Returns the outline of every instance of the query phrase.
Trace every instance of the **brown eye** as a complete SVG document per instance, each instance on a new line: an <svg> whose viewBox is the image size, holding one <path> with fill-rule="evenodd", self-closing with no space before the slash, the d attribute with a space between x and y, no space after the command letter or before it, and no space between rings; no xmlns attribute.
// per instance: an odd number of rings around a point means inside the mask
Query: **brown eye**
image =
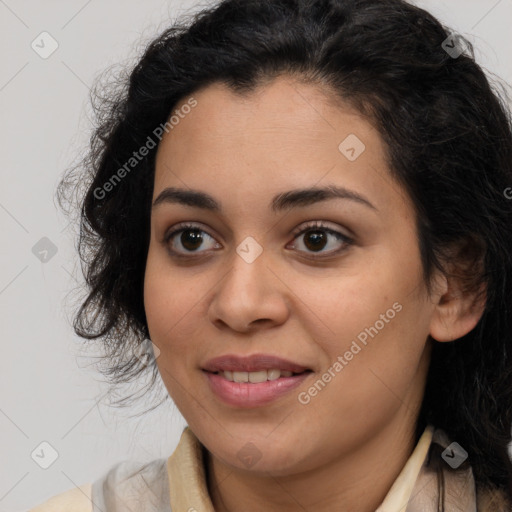
<svg viewBox="0 0 512 512"><path fill-rule="evenodd" d="M310 250L315 251L321 250L327 244L328 236L324 232L320 231L309 231L307 236L304 237L306 247Z"/></svg>
<svg viewBox="0 0 512 512"><path fill-rule="evenodd" d="M295 239L302 240L302 244L305 248L305 251L299 251L308 253L309 256L316 258L331 256L347 249L353 242L353 240L339 232L326 227L320 222L316 222L306 226L299 232L295 234ZM341 248L321 252L329 243L330 238L338 241L338 244L332 243L329 245L341 245Z"/></svg>
<svg viewBox="0 0 512 512"><path fill-rule="evenodd" d="M179 225L176 229L166 234L163 241L173 255L182 256L186 257L188 253L200 253L205 252L197 250L209 239L214 241L213 237L195 225ZM217 247L220 245L215 243L214 242L213 247Z"/></svg>
<svg viewBox="0 0 512 512"><path fill-rule="evenodd" d="M179 238L181 244L186 250L193 251L197 250L200 246L203 240L203 238L200 233L200 230L194 229L195 230L186 229L181 232L181 236Z"/></svg>

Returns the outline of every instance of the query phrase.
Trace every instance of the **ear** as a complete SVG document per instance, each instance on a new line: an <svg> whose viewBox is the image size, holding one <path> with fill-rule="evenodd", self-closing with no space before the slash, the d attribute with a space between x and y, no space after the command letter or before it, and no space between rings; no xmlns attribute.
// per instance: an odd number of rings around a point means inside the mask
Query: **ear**
<svg viewBox="0 0 512 512"><path fill-rule="evenodd" d="M455 257L449 267L457 271L444 274L438 280L441 284L435 297L435 306L430 325L430 336L435 340L441 342L453 341L469 333L478 323L484 311L487 297L485 286L475 287L470 278L480 275L477 269L482 270L481 248L478 244L470 246L467 242L462 245L458 245L450 255Z"/></svg>

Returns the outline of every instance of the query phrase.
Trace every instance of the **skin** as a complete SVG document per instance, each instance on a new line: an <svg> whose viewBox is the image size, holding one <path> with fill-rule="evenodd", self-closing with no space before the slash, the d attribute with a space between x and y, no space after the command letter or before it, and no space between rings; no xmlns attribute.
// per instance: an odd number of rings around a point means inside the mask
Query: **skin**
<svg viewBox="0 0 512 512"><path fill-rule="evenodd" d="M283 75L246 96L239 96L217 83L194 93L197 104L161 141L157 153L153 200L167 187L202 190L223 204L221 214L168 202L152 209L151 237L145 274L144 299L151 340L162 350L156 362L167 390L198 439L209 450L206 462L208 487L215 511L376 511L415 447L414 430L424 391L432 340L447 342L466 334L476 325L484 307L472 307L471 297L462 297L444 276L435 275L435 293L429 297L424 284L417 240L414 207L404 190L390 177L382 138L370 122L355 110L331 98L320 86L301 84ZM201 368L210 358L229 353L244 355L268 353L288 359L314 370L300 388L265 406L245 410L224 404L211 392ZM275 194L295 189L329 184L343 186L365 196L377 210L346 199L334 199L275 213L268 205ZM397 302L403 307L307 405L298 402L298 394L309 389L349 348L360 332L373 325ZM328 227L354 239L348 246L331 234L325 245L315 251L307 232L295 238L293 232L313 221L323 221ZM163 235L178 223L187 221L202 229L203 241L194 253L182 245L179 234L166 245ZM355 161L349 161L337 147L350 134L356 134L367 148ZM235 250L250 235L264 250L252 263L247 263ZM236 455L250 441L262 457L249 468ZM181 260L170 255L170 247L187 257ZM320 253L325 258L315 261L310 256Z"/></svg>

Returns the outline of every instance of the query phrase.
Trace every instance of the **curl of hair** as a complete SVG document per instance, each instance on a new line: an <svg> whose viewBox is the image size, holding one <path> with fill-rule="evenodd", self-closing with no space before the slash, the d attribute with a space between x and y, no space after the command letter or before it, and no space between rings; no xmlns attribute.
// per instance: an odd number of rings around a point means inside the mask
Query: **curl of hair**
<svg viewBox="0 0 512 512"><path fill-rule="evenodd" d="M512 202L503 192L512 185L512 124L505 90L490 82L475 61L472 44L464 38L465 52L452 59L441 46L451 32L426 11L401 0L227 0L193 15L190 22L176 23L148 44L136 67L103 97L95 90L97 123L86 159L58 185L60 206L73 184L86 186L81 198L79 251L89 292L75 317L74 329L81 338L104 340L112 383L128 381L148 369L132 352L149 336L143 301L143 281L150 234L150 215L156 147L100 199L95 191L100 190L169 117L176 104L215 81L226 84L236 93L246 94L283 73L306 83L318 84L336 98L355 107L372 122L384 139L391 176L406 189L416 208L417 233L425 280L429 288L435 268L458 278L467 292L475 291L485 296L485 311L475 329L454 342L434 342L424 398L417 424L416 440L428 421L440 428L467 450L478 486L504 489L512 499L512 465L507 451L511 438L512 402Z"/></svg>

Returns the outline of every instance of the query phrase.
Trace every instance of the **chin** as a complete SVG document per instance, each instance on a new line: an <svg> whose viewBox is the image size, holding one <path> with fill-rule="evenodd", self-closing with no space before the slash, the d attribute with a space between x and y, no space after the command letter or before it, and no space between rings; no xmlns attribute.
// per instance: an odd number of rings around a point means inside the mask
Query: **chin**
<svg viewBox="0 0 512 512"><path fill-rule="evenodd" d="M245 442L239 438L235 445L241 447L234 449L234 444L232 441L224 447L220 447L219 444L213 443L216 447L215 451L215 455L228 465L239 470L247 471L255 475L259 474L263 475L282 476L289 475L298 472L300 467L304 465L303 455L297 451L297 443L289 439L283 439L283 445L276 444L276 439L267 439L261 438L253 442L249 436Z"/></svg>

